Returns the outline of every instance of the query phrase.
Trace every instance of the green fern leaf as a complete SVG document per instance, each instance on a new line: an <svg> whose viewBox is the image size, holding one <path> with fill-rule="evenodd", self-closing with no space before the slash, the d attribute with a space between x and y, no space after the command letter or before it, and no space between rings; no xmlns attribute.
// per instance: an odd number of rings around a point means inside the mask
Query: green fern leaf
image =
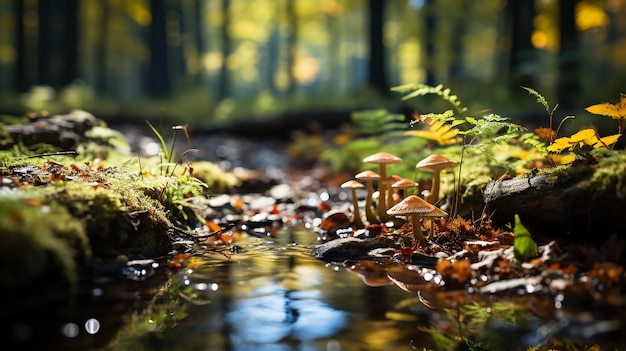
<svg viewBox="0 0 626 351"><path fill-rule="evenodd" d="M542 105L543 105L546 110L546 111L550 112L550 108L548 103L546 99L539 93L533 89L531 88L522 86L522 88L528 91L530 95L531 95L535 96L537 100L536 101Z"/></svg>

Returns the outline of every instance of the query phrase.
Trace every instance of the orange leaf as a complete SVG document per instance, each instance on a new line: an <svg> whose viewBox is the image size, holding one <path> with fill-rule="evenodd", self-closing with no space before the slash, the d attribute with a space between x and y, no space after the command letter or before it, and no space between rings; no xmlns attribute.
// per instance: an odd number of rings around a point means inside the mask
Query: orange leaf
<svg viewBox="0 0 626 351"><path fill-rule="evenodd" d="M535 131L536 136L537 135L543 140L548 142L552 142L556 136L556 134L552 129L548 128L539 128L535 129Z"/></svg>

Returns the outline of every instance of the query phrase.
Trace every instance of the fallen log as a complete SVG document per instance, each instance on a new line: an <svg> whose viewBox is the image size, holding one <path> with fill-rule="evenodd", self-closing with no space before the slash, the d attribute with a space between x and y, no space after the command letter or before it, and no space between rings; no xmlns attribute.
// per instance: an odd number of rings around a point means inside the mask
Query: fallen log
<svg viewBox="0 0 626 351"><path fill-rule="evenodd" d="M620 191L621 179L626 178L624 174L615 177L601 187L591 180L597 168L584 166L583 170L573 168L566 176L556 177L551 173L541 173L535 176L498 180L487 183L482 190L482 194L464 200L459 207L459 215L467 217L485 212L498 225L512 223L514 214L519 214L524 225L534 234L549 238L558 237L587 242L598 242L606 240L611 234L626 234L626 222L623 217L626 213L626 199Z"/></svg>

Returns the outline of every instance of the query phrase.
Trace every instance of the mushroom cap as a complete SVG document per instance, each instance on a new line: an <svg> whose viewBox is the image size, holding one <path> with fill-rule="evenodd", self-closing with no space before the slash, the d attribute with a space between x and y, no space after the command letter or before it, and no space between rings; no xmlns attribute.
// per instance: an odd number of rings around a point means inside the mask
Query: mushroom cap
<svg viewBox="0 0 626 351"><path fill-rule="evenodd" d="M410 195L397 204L390 208L386 211L388 215L395 216L403 216L416 214L422 217L442 217L448 214L437 207L431 204L419 197L415 195Z"/></svg>
<svg viewBox="0 0 626 351"><path fill-rule="evenodd" d="M432 154L422 160L416 164L416 168L420 169L420 170L433 172L456 167L460 162L453 161L443 156L436 154Z"/></svg>
<svg viewBox="0 0 626 351"><path fill-rule="evenodd" d="M380 179L380 175L377 173L373 171L369 170L365 170L355 175L356 180L357 179L370 180L376 180Z"/></svg>
<svg viewBox="0 0 626 351"><path fill-rule="evenodd" d="M352 188L356 189L357 188L361 188L365 186L361 183L355 180L350 180L348 181L347 181L342 184L341 183L341 188L348 188L352 189Z"/></svg>
<svg viewBox="0 0 626 351"><path fill-rule="evenodd" d="M397 188L404 189L418 186L418 183L417 183L405 178L402 178L391 185L392 188Z"/></svg>
<svg viewBox="0 0 626 351"><path fill-rule="evenodd" d="M393 184L398 181L402 179L402 178L396 175L391 175L391 176L384 178L386 179L381 179L381 183L384 184L389 184L389 185Z"/></svg>
<svg viewBox="0 0 626 351"><path fill-rule="evenodd" d="M364 164L365 163L386 164L393 164L398 163L402 161L402 159L392 154L385 152L379 152L374 154L373 154L363 159Z"/></svg>

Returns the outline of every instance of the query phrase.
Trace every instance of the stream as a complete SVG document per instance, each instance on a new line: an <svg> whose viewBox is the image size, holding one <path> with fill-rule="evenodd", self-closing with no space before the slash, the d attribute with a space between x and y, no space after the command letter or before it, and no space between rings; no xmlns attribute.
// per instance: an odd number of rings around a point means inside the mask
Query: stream
<svg viewBox="0 0 626 351"><path fill-rule="evenodd" d="M583 337L582 345L604 345L619 348L619 325L598 321L603 311L594 308L561 313L575 313L567 319L555 322L539 318L540 310L530 314L528 308L548 308L551 301L532 295L518 299L486 299L480 304L469 301L454 305L440 306L431 304L427 295L403 290L389 280L384 269L370 275L357 270L358 262L351 266L326 263L311 257L311 249L318 243L314 230L300 224L285 226L273 236L246 236L221 251L210 250L187 258L181 269L172 269L167 260L147 260L130 262L123 271L121 279L88 286L76 299L51 301L27 301L21 306L13 306L11 324L2 330L10 349L82 350L421 350L452 349L462 335L485 349L525 349L545 342L553 336L573 345L577 338ZM584 338L586 329L606 327L612 338L595 340ZM584 316L594 313L596 321L585 324Z"/></svg>
<svg viewBox="0 0 626 351"><path fill-rule="evenodd" d="M37 308L23 310L24 305L5 330L5 338L14 349L34 348L52 350L289 350L411 350L413 346L425 347L432 344L430 335L417 326L428 326L428 309L420 304L415 293L406 292L389 283L375 287L366 285L360 277L345 268L325 263L310 256L310 252L316 240L314 231L301 227L286 227L284 231L271 238L248 237L237 243L243 252L227 257L220 253L212 252L192 257L185 268L177 272L170 270L164 262L146 260L145 279L129 279L101 284L85 290L76 300L43 305L40 301L30 303Z"/></svg>

